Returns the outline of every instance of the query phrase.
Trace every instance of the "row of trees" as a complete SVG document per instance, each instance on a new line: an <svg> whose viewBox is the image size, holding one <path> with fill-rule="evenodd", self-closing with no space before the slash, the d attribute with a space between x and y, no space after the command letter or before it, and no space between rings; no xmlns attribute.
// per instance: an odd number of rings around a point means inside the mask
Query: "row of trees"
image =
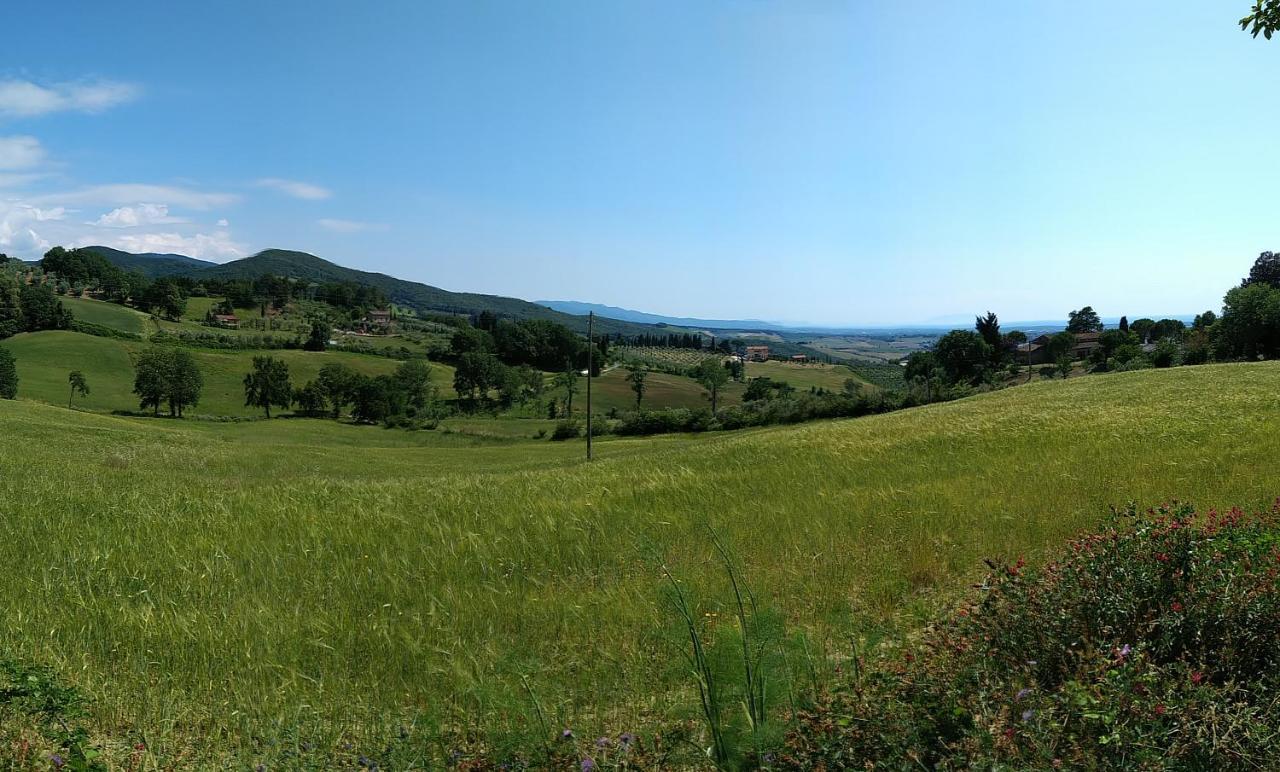
<svg viewBox="0 0 1280 772"><path fill-rule="evenodd" d="M566 369L583 369L587 367L588 343L572 329L553 321L540 319L513 320L499 319L488 311L478 316L477 325L461 324L455 330L450 341L450 353L460 366L468 354L495 358L499 363L511 367L528 366L542 371L555 372ZM497 373L486 360L473 357L467 366L481 377L477 382L481 384L492 381L484 377L487 372ZM597 372L608 353L607 337L596 342L597 354L592 358Z"/></svg>

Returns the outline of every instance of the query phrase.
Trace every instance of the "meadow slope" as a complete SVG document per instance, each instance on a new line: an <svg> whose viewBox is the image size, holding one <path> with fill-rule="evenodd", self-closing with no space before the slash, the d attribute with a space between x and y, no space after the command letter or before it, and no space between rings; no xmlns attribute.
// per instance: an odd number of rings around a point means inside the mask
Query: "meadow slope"
<svg viewBox="0 0 1280 772"><path fill-rule="evenodd" d="M496 736L532 731L534 693L553 730L570 725L582 734L648 728L686 715L691 698L672 618L660 603L664 562L711 614L728 598L704 525L711 522L733 547L761 598L823 651L839 656L859 637L906 625L959 590L987 556L1031 556L1100 519L1111 505L1182 499L1208 505L1262 507L1280 492L1270 468L1280 453L1280 364L1187 367L1047 382L881 416L717 435L600 441L595 464L581 462L582 443L499 442L299 420L230 424L119 418L24 402L0 402L0 562L12 568L0 580L0 654L48 664L91 696L94 732L121 744L144 737L156 759L194 766L273 759L287 746L382 748L389 737L427 738L442 724L480 727Z"/></svg>

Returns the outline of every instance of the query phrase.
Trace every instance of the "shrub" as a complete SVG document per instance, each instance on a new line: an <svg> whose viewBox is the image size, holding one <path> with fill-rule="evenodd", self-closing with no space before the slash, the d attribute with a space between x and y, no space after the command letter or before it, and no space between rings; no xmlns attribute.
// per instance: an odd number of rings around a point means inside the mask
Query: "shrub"
<svg viewBox="0 0 1280 772"><path fill-rule="evenodd" d="M578 438L581 434L582 429L580 424L577 420L571 419L565 419L557 422L551 435L551 440L556 441L560 441Z"/></svg>
<svg viewBox="0 0 1280 772"><path fill-rule="evenodd" d="M1238 510L1199 516L1186 506L1165 507L1139 515L1130 507L1108 529L1073 541L1060 559L1033 571L1023 561L993 568L970 601L928 630L921 642L895 657L886 655L869 667L859 660L853 678L822 695L814 708L800 712L798 728L789 737L785 762L792 767L969 768L1045 769L1050 768L1232 769L1268 767L1280 754L1280 603L1280 500L1270 512L1248 517Z"/></svg>

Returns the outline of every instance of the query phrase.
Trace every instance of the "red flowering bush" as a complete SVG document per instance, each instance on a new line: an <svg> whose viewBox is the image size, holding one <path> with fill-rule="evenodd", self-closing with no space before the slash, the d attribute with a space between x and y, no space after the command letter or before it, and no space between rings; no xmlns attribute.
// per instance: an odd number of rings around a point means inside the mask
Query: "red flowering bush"
<svg viewBox="0 0 1280 772"><path fill-rule="evenodd" d="M1073 541L1059 559L1041 568L996 565L968 603L927 630L921 643L904 653L856 663L853 676L821 696L814 707L800 714L781 760L796 768L967 768L972 767L1177 769L1270 768L1280 753L1280 503L1269 512L1248 516L1238 510L1197 514L1187 505L1118 513L1111 528Z"/></svg>

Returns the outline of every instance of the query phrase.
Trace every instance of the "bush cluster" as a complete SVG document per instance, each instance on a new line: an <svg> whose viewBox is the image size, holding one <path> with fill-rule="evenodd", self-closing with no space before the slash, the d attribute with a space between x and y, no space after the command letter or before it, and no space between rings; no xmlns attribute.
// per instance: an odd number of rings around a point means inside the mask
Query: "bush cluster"
<svg viewBox="0 0 1280 772"><path fill-rule="evenodd" d="M859 660L853 674L799 715L799 723L788 739L785 760L789 767L1049 769L1060 768L1211 769L1271 768L1280 749L1280 500L1270 512L1248 516L1238 510L1197 515L1189 506L1169 506L1139 514L1130 507L1106 530L1073 541L1060 559L1034 571L1022 561L993 568L970 601L929 629L919 644L869 663Z"/></svg>

